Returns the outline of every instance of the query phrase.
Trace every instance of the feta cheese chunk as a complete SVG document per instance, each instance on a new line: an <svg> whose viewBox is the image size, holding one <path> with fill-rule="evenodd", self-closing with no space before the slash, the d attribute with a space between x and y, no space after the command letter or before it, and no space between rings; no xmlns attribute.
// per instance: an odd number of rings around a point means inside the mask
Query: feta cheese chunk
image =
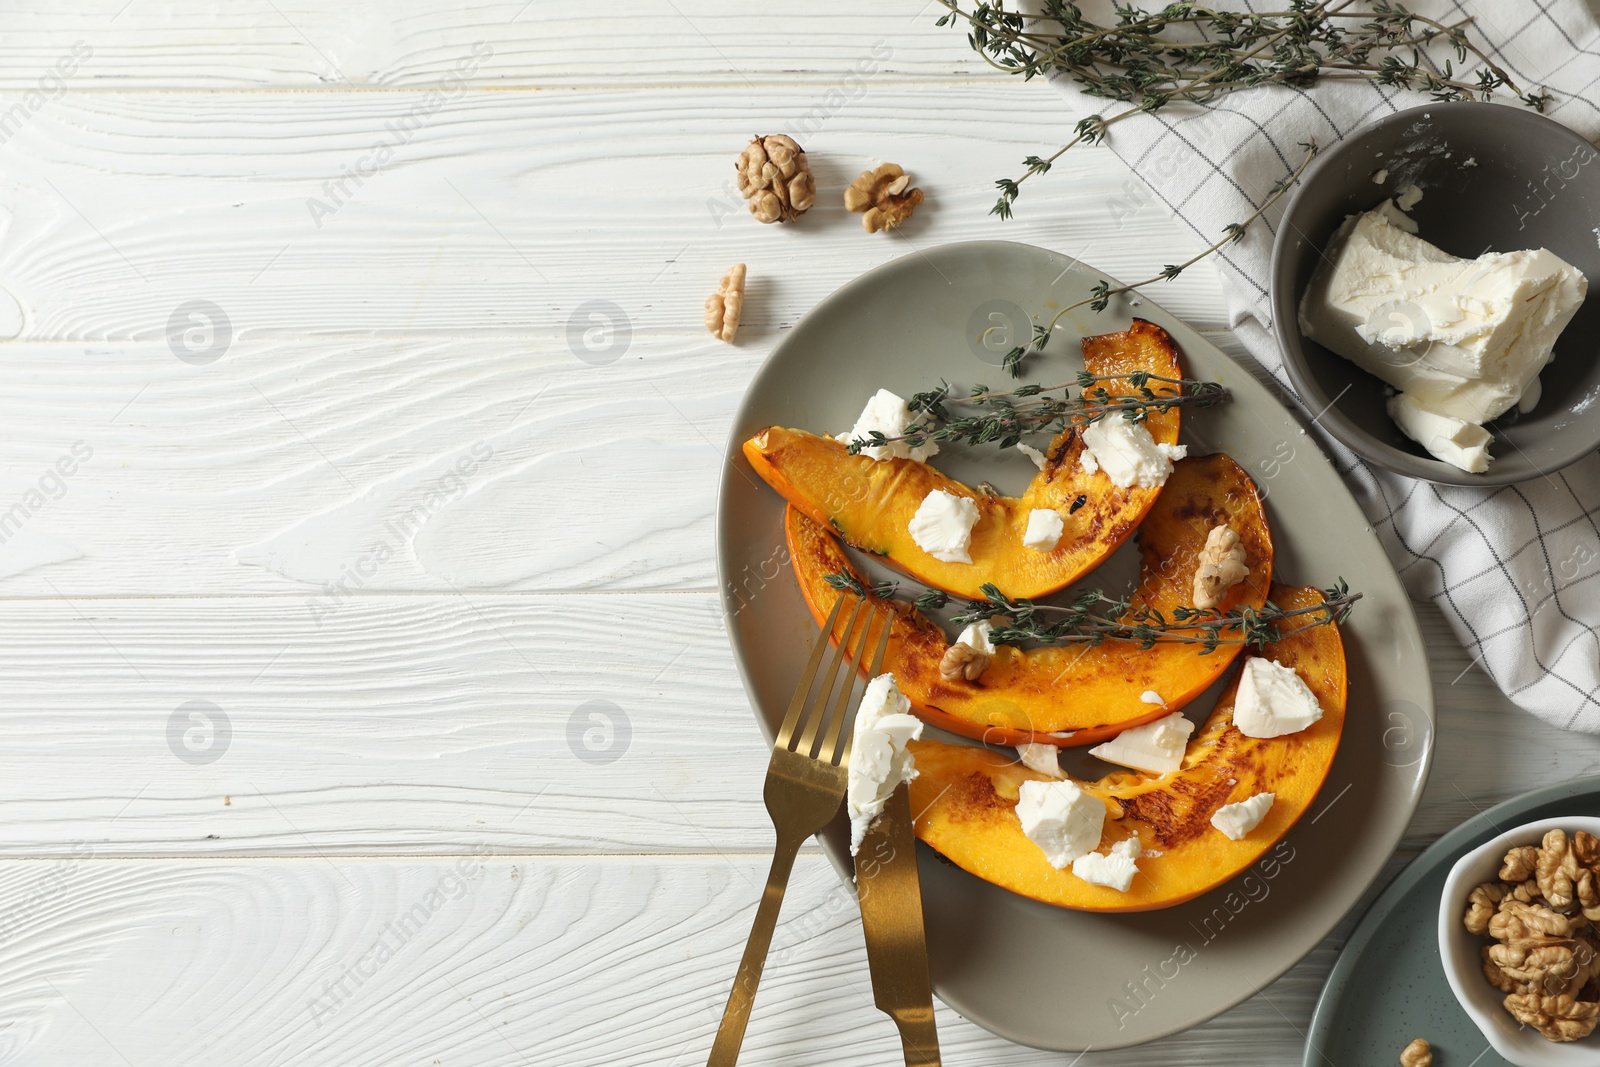
<svg viewBox="0 0 1600 1067"><path fill-rule="evenodd" d="M935 489L929 492L908 524L908 529L915 543L934 558L951 563L972 563L969 551L972 530L979 517L977 505L972 499Z"/></svg>
<svg viewBox="0 0 1600 1067"><path fill-rule="evenodd" d="M1056 778L1065 778L1066 774L1060 767L1058 746L1031 743L1017 746L1019 758L1023 765L1032 770Z"/></svg>
<svg viewBox="0 0 1600 1067"><path fill-rule="evenodd" d="M1176 770L1181 766L1188 739L1194 729L1194 724L1178 711L1152 722L1124 730L1110 740L1090 749L1090 754L1108 762L1155 774L1161 774Z"/></svg>
<svg viewBox="0 0 1600 1067"><path fill-rule="evenodd" d="M1588 281L1580 271L1546 249L1486 253L1471 261L1452 256L1416 235L1416 224L1389 200L1375 210L1348 217L1335 234L1299 305L1301 332L1388 383L1428 412L1475 425L1490 421L1519 403L1550 359L1557 339L1585 299Z"/></svg>
<svg viewBox="0 0 1600 1067"><path fill-rule="evenodd" d="M920 738L923 727L922 721L911 714L909 702L899 690L891 674L882 674L868 684L857 712L847 775L846 807L851 823L851 854L855 854L872 822L881 814L894 789L917 776L913 758L906 748L908 740Z"/></svg>
<svg viewBox="0 0 1600 1067"><path fill-rule="evenodd" d="M1080 857L1072 863L1072 873L1083 881L1125 892L1130 888L1133 879L1138 872L1135 859L1143 850L1138 838L1129 838L1114 844L1107 855L1092 851Z"/></svg>
<svg viewBox="0 0 1600 1067"><path fill-rule="evenodd" d="M993 630L992 624L986 620L981 620L968 625L957 638L956 644L965 644L979 652L991 656L995 654L996 649L990 637Z"/></svg>
<svg viewBox="0 0 1600 1067"><path fill-rule="evenodd" d="M1187 446L1158 444L1143 423L1122 418L1119 413L1111 413L1089 425L1081 435L1084 446L1079 462L1090 473L1103 470L1115 485L1123 489L1135 485L1146 488L1163 485L1171 472L1173 461L1186 457Z"/></svg>
<svg viewBox="0 0 1600 1067"><path fill-rule="evenodd" d="M1019 442L1015 447L1019 451L1025 455L1034 463L1037 468L1043 470L1046 464L1047 458L1043 452L1031 446L1024 442Z"/></svg>
<svg viewBox="0 0 1600 1067"><path fill-rule="evenodd" d="M1152 690L1146 690L1141 694L1140 701L1148 704L1164 706L1166 703L1160 694Z"/></svg>
<svg viewBox="0 0 1600 1067"><path fill-rule="evenodd" d="M1048 862L1058 869L1065 868L1076 859L1098 847L1107 810L1102 801L1085 793L1073 781L1043 782L1031 781L1021 783L1016 810L1025 835L1043 851Z"/></svg>
<svg viewBox="0 0 1600 1067"><path fill-rule="evenodd" d="M1059 513L1052 509L1031 509L1023 540L1023 546L1041 552L1049 552L1054 550L1064 532L1064 521Z"/></svg>
<svg viewBox="0 0 1600 1067"><path fill-rule="evenodd" d="M1243 801L1222 806L1211 817L1210 824L1231 840L1240 840L1250 833L1261 822L1273 805L1276 794L1263 791Z"/></svg>
<svg viewBox="0 0 1600 1067"><path fill-rule="evenodd" d="M1262 657L1251 657L1244 663L1236 694L1233 715L1234 724L1246 737L1271 738L1297 733L1321 719L1323 711L1309 687L1294 670Z"/></svg>
<svg viewBox="0 0 1600 1067"><path fill-rule="evenodd" d="M1492 458L1488 451L1491 435L1482 426L1428 410L1409 393L1402 393L1389 398L1386 407L1389 415L1406 436L1419 443L1434 457L1471 473L1481 473L1487 470Z"/></svg>
<svg viewBox="0 0 1600 1067"><path fill-rule="evenodd" d="M871 432L876 431L890 438L902 435L910 424L917 421L905 400L886 389L879 389L868 401L853 427L848 433L839 435L837 439L847 444L854 440L868 440ZM921 462L939 452L939 445L931 439L913 448L903 441L890 441L887 445L863 447L858 453L879 461L895 458L906 458Z"/></svg>

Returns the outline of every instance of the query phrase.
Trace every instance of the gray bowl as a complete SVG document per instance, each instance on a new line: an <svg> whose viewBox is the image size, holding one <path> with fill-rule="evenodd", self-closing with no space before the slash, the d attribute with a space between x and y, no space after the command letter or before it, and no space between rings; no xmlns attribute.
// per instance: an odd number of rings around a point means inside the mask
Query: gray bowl
<svg viewBox="0 0 1600 1067"><path fill-rule="evenodd" d="M1271 266L1271 300L1274 330L1289 376L1304 403L1335 438L1374 465L1412 477L1463 485L1504 485L1536 478L1572 463L1600 447L1600 360L1596 358L1600 321L1600 165L1600 152L1571 130L1524 107L1472 102L1428 105L1397 113L1338 143L1315 161L1292 194L1276 237ZM1400 432L1385 412L1385 383L1300 334L1297 315L1298 302L1331 236L1346 216L1372 208L1410 183L1426 194L1409 212L1419 225L1419 235L1454 255L1471 258L1486 252L1546 247L1582 271L1591 283L1590 296L1558 340L1553 360L1542 373L1543 394L1533 411L1517 416L1515 409L1491 424L1493 461L1486 473L1474 475L1437 460ZM1389 170L1385 184L1374 183L1375 173Z"/></svg>

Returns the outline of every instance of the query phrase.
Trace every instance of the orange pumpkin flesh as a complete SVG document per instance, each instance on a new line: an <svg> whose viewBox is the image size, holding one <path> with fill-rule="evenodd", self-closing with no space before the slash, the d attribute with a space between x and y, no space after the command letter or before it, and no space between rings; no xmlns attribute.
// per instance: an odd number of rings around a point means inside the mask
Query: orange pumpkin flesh
<svg viewBox="0 0 1600 1067"><path fill-rule="evenodd" d="M849 453L845 445L829 437L769 426L744 443L743 452L755 471L795 508L826 527L830 525L851 545L884 558L887 563L926 584L963 596L981 598L981 586L991 582L1013 597L1037 597L1065 587L1098 564L1131 534L1162 491L1159 487L1118 489L1104 472L1087 473L1080 462L1083 445L1075 428L1058 435L1046 451L1047 462L1021 497L985 496L922 462L895 458L880 461ZM1082 348L1087 371L1102 377L1142 370L1165 377L1181 377L1176 346L1163 328L1137 319L1127 331L1083 339ZM935 489L975 500L979 511L969 547L972 564L943 562L919 548L908 532L908 524L929 492ZM1044 554L1022 545L1031 510L1057 509L1066 527L1055 550ZM1156 443L1177 443L1180 412L1175 408L1165 413L1150 413L1145 422ZM1113 395L1129 392L1126 381L1105 381Z"/></svg>
<svg viewBox="0 0 1600 1067"><path fill-rule="evenodd" d="M1137 861L1139 872L1127 893L1091 884L1048 864L1041 850L1024 835L1014 809L1022 781L1050 779L991 749L930 741L912 741L918 775L909 786L917 836L962 868L1016 893L1058 906L1091 911L1144 911L1176 905L1222 884L1257 860L1309 809L1330 768L1343 730L1346 696L1345 660L1338 628L1329 624L1287 637L1258 653L1298 671L1324 709L1322 719L1300 733L1269 739L1245 738L1231 723L1237 679L1190 743L1181 769L1158 777L1125 770L1081 787L1108 803L1103 848L1137 835L1145 851ZM1216 809L1263 792L1274 792L1276 800L1261 824L1239 841L1230 840L1208 822ZM1316 589L1275 587L1273 601L1285 609L1320 603Z"/></svg>
<svg viewBox="0 0 1600 1067"><path fill-rule="evenodd" d="M1214 682L1240 652L1240 645L1222 645L1208 655L1191 645L1163 643L1144 650L1129 642L1106 642L1098 646L1060 645L1025 650L1002 645L978 681L944 681L938 667L950 641L943 629L904 602L896 601L885 665L923 720L950 732L998 744L1044 743L1069 746L1096 743L1128 727L1180 709ZM1132 597L1133 606L1148 605L1171 617L1174 608L1190 603L1198 555L1212 526L1227 524L1241 537L1251 574L1231 590L1218 608L1262 607L1270 585L1273 550L1261 500L1248 475L1226 454L1180 459L1139 533L1143 575ZM791 506L785 515L788 547L804 597L820 626L841 593L826 583L828 573L856 573L836 537ZM1165 707L1140 700L1145 691L1154 691L1166 700ZM846 620L836 622L835 641L841 637Z"/></svg>

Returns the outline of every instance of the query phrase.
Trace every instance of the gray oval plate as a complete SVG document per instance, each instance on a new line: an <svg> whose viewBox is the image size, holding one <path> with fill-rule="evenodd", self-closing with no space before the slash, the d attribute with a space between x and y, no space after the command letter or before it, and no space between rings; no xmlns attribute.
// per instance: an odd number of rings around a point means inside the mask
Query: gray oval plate
<svg viewBox="0 0 1600 1067"><path fill-rule="evenodd" d="M1338 475L1294 419L1253 377L1187 326L1148 301L1133 309L1120 299L1099 315L1084 311L1027 365L1027 381L1068 382L1082 366L1075 336L1127 328L1131 311L1166 328L1181 347L1189 375L1225 383L1232 402L1185 417L1183 439L1197 451L1226 451L1252 472L1266 493L1281 579L1323 586L1343 576L1365 594L1344 633L1350 666L1350 712L1341 749L1320 799L1300 825L1249 872L1187 904L1155 912L1113 915L1066 911L1013 895L919 850L933 980L940 998L966 1017L1013 1041L1050 1050L1108 1049L1149 1041L1201 1023L1260 990L1318 944L1356 902L1390 857L1419 799L1431 754L1433 705L1425 652L1407 596L1362 513ZM907 396L946 380L959 385L1002 383L1001 354L1032 331L1028 312L1044 316L1084 298L1105 276L1067 257L1025 245L984 241L946 246L902 258L867 273L824 300L789 333L755 377L734 422L719 497L718 560L727 631L760 727L770 741L818 631L789 572L781 526L783 502L745 463L739 445L771 423L837 433L850 428L866 397L881 386ZM969 484L987 478L1006 491L1019 491L1034 470L1024 456L950 447L935 464ZM846 827L839 821L821 839L842 878L850 878Z"/></svg>
<svg viewBox="0 0 1600 1067"><path fill-rule="evenodd" d="M1303 1060L1304 1067L1323 1067L1327 1064L1398 1063L1399 1052L1415 1037L1428 1039L1441 1063L1473 1064L1477 1067L1508 1067L1458 1003L1447 982L1439 959L1437 921L1440 896L1449 870L1462 855L1505 830L1524 823L1565 815L1600 816L1600 775L1536 790L1503 802L1454 828L1410 864L1367 910L1344 947L1319 999Z"/></svg>

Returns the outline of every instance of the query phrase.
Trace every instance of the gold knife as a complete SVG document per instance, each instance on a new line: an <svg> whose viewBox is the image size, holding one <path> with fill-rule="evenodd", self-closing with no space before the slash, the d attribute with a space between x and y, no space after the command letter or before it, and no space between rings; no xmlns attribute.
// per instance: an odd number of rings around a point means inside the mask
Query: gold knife
<svg viewBox="0 0 1600 1067"><path fill-rule="evenodd" d="M907 1067L940 1067L922 904L908 788L904 782L895 789L880 816L868 830L855 859L856 880L876 1006L892 1018L900 1032Z"/></svg>

